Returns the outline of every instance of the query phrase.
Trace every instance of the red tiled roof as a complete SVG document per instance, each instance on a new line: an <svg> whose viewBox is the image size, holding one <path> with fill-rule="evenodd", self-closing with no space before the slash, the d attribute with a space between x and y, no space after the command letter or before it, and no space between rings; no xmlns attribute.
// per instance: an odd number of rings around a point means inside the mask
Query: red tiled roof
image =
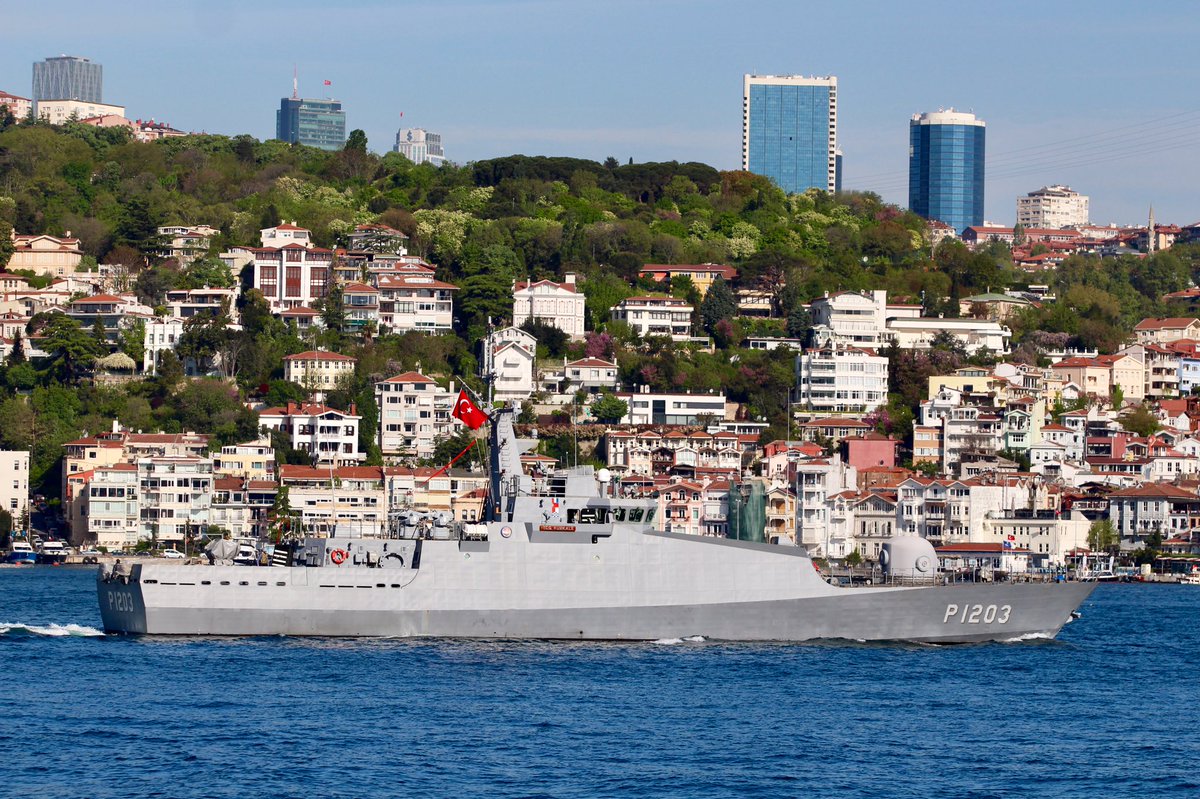
<svg viewBox="0 0 1200 799"><path fill-rule="evenodd" d="M337 353L322 351L306 351L297 354L286 356L283 360L321 360L344 361L356 362L355 358Z"/></svg>
<svg viewBox="0 0 1200 799"><path fill-rule="evenodd" d="M1134 331L1142 331L1172 329L1183 329L1195 324L1200 324L1200 320L1195 318L1176 317L1172 318L1148 318L1143 320L1136 325Z"/></svg>
<svg viewBox="0 0 1200 799"><path fill-rule="evenodd" d="M389 383L412 383L435 384L435 381L415 371L409 371L390 378L382 382Z"/></svg>
<svg viewBox="0 0 1200 799"><path fill-rule="evenodd" d="M1200 497L1195 493L1170 484L1158 483L1147 483L1142 485L1112 492L1108 497L1113 498L1135 498L1186 499L1200 501Z"/></svg>

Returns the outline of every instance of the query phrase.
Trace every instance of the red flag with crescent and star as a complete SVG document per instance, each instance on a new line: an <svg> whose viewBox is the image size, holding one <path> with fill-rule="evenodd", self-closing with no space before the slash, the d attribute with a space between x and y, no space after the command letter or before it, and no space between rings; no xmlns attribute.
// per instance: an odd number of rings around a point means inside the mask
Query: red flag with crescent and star
<svg viewBox="0 0 1200 799"><path fill-rule="evenodd" d="M477 429L489 420L489 416L472 402L465 390L460 390L452 416L459 419L472 430Z"/></svg>

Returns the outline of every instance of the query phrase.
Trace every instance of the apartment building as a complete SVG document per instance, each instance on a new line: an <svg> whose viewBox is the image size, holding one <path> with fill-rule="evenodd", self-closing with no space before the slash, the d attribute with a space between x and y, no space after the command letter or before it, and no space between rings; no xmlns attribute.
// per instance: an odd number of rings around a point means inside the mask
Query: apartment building
<svg viewBox="0 0 1200 799"><path fill-rule="evenodd" d="M611 320L626 323L632 331L642 338L651 337L665 337L677 342L687 342L691 337L691 323L695 308L684 299L669 297L639 296L625 299L610 309Z"/></svg>
<svg viewBox="0 0 1200 799"><path fill-rule="evenodd" d="M887 402L888 386L888 360L869 349L826 342L822 347L805 351L796 357L795 366L798 403L805 409L819 413L870 412Z"/></svg>
<svg viewBox="0 0 1200 799"><path fill-rule="evenodd" d="M29 485L30 455L29 451L5 451L0 451L0 509L9 513L12 518L14 529L20 526L25 515L29 509Z"/></svg>
<svg viewBox="0 0 1200 799"><path fill-rule="evenodd" d="M386 530L388 506L385 482L385 470L380 467L348 466L314 468L307 466L286 464L280 467L280 488L287 488L289 503L295 520L308 535L364 537L379 536Z"/></svg>
<svg viewBox="0 0 1200 799"><path fill-rule="evenodd" d="M145 457L137 459L138 489L140 504L140 525L139 538L155 541L159 546L166 545L182 550L188 539L202 535L210 522L210 513L213 491L212 460L206 457Z"/></svg>
<svg viewBox="0 0 1200 799"><path fill-rule="evenodd" d="M454 428L454 421L450 415L457 392L452 381L448 389L442 389L433 379L412 370L375 384L375 394L379 412L379 444L384 455L393 457L426 459L432 457L437 439L450 434Z"/></svg>
<svg viewBox="0 0 1200 799"><path fill-rule="evenodd" d="M317 403L289 403L285 406L269 408L259 411L259 424L264 431L278 430L284 434L292 448L309 454L316 464L352 464L365 460L365 454L359 449L359 428L361 419L353 405L348 412Z"/></svg>

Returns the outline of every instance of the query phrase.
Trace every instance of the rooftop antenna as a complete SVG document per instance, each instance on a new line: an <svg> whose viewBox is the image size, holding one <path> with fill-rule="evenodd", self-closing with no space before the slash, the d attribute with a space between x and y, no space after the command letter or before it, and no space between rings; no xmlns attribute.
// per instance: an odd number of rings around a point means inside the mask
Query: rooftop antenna
<svg viewBox="0 0 1200 799"><path fill-rule="evenodd" d="M293 92L292 99L298 99L298 73L296 65L294 63L293 76Z"/></svg>

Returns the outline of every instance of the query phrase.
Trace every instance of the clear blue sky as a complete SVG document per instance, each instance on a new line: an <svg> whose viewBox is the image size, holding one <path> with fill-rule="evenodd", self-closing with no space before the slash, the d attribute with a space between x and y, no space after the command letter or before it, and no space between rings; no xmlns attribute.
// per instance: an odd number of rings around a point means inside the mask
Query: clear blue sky
<svg viewBox="0 0 1200 799"><path fill-rule="evenodd" d="M913 113L947 107L974 111L988 123L987 218L1012 224L1016 195L1050 183L1066 183L1091 196L1093 222L1142 222L1152 202L1159 220L1185 224L1200 220L1200 105L1196 94L1200 16L1192 3L1057 2L754 2L659 0L334 0L166 2L130 5L60 0L50 6L11 2L3 15L10 35L0 55L0 89L29 96L33 61L64 53L89 57L104 65L105 101L125 105L129 116L161 120L187 130L272 137L279 98L290 94L293 63L299 67L302 96L334 96L344 102L349 128L363 128L375 151L390 149L399 124L442 132L448 157L460 162L516 153L619 159L701 161L726 170L739 167L742 73L837 75L845 187L878 190L888 202L907 203L907 123Z"/></svg>

